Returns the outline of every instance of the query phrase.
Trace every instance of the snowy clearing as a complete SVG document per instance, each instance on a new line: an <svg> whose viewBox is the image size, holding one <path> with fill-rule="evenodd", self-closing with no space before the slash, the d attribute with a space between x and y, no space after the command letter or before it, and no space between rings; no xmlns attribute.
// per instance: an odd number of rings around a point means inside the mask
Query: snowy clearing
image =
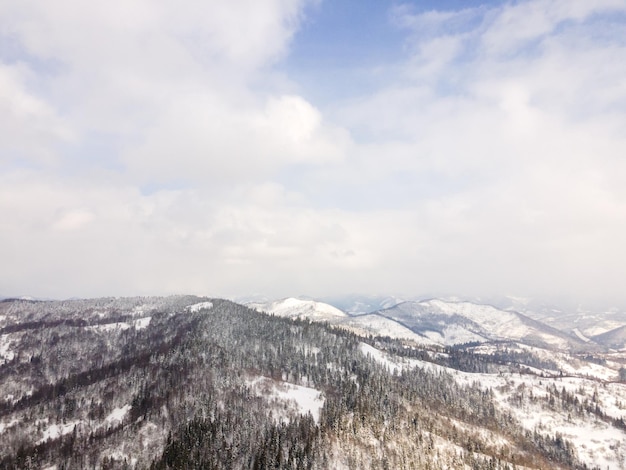
<svg viewBox="0 0 626 470"><path fill-rule="evenodd" d="M213 307L213 303L209 301L204 301L206 302L202 302L188 306L187 310L192 313L196 313L202 310L206 309L210 309Z"/></svg>
<svg viewBox="0 0 626 470"><path fill-rule="evenodd" d="M151 321L152 317L150 315L149 317L141 318L137 320L134 321L134 327L137 331L138 330L144 329L148 327Z"/></svg>
<svg viewBox="0 0 626 470"><path fill-rule="evenodd" d="M125 322L118 322L114 323L110 323L98 325L87 326L86 329L103 332L122 331L129 329L131 325Z"/></svg>
<svg viewBox="0 0 626 470"><path fill-rule="evenodd" d="M11 361L14 357L14 353L9 349L11 343L10 338L10 334L0 335L0 365L6 362Z"/></svg>
<svg viewBox="0 0 626 470"><path fill-rule="evenodd" d="M325 401L322 392L316 389L302 386L286 382L279 382L263 376L256 376L245 380L247 384L257 396L261 396L271 401L273 400L286 401L295 404L296 412L300 414L305 415L310 413L315 421L319 423L320 413Z"/></svg>
<svg viewBox="0 0 626 470"><path fill-rule="evenodd" d="M8 422L9 423L0 422L0 434L1 434L7 429L13 426L18 423L18 419L14 419Z"/></svg>
<svg viewBox="0 0 626 470"><path fill-rule="evenodd" d="M115 408L105 419L107 423L121 422L125 417L131 409L131 405L127 404L120 408Z"/></svg>
<svg viewBox="0 0 626 470"><path fill-rule="evenodd" d="M43 437L37 443L42 443L46 441L55 439L63 435L73 432L76 425L80 423L80 421L75 421L65 424L56 424L52 425L43 431Z"/></svg>

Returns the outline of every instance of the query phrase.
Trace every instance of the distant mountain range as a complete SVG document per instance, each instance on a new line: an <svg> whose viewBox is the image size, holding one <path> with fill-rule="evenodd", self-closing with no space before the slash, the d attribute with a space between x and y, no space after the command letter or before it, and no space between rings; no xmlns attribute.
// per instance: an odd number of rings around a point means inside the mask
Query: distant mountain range
<svg viewBox="0 0 626 470"><path fill-rule="evenodd" d="M573 351L593 351L599 348L626 349L626 318L620 323L617 314L587 314L579 318L574 315L558 316L559 311L547 307L533 311L527 308L523 314L509 307L503 308L467 301L429 299L404 301L391 297L380 297L360 298L354 296L332 305L318 301L290 298L274 301L247 303L249 307L281 317L299 318L326 322L365 335L379 335L412 341L422 344L434 344L444 346L461 345L471 343L481 344L508 341L544 348ZM379 306L377 310L364 312L373 306ZM337 308L338 304L344 306L347 310Z"/></svg>

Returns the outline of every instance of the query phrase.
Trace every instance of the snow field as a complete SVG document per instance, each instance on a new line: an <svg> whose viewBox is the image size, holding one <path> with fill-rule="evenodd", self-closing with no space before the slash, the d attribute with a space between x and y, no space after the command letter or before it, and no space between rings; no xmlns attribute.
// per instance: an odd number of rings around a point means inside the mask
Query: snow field
<svg viewBox="0 0 626 470"><path fill-rule="evenodd" d="M316 389L302 386L286 382L279 382L263 376L256 376L247 379L246 383L256 395L267 399L271 402L275 400L284 402L293 405L293 411L303 415L311 414L316 423L319 422L320 413L325 401L322 392ZM289 416L280 416L283 420L288 421Z"/></svg>
<svg viewBox="0 0 626 470"><path fill-rule="evenodd" d="M5 423L6 422L0 422L0 435L7 429L19 423L17 419L14 419L10 421Z"/></svg>
<svg viewBox="0 0 626 470"><path fill-rule="evenodd" d="M75 426L81 422L79 421L73 421L66 424L55 424L50 426L43 431L43 437L37 443L42 443L59 437L67 434L73 432Z"/></svg>
<svg viewBox="0 0 626 470"><path fill-rule="evenodd" d="M120 408L116 408L104 419L108 423L117 423L122 421L131 409L131 405L127 404Z"/></svg>
<svg viewBox="0 0 626 470"><path fill-rule="evenodd" d="M139 330L144 329L148 327L151 321L152 317L148 315L148 317L141 318L133 322L133 325L136 330Z"/></svg>
<svg viewBox="0 0 626 470"><path fill-rule="evenodd" d="M10 361L14 358L14 353L10 349L10 345L11 343L10 338L10 334L4 334L0 336L0 365Z"/></svg>
<svg viewBox="0 0 626 470"><path fill-rule="evenodd" d="M204 301L206 302L202 302L194 304L193 304L187 307L187 310L191 313L196 313L200 311L201 310L207 309L211 309L213 307L213 303L209 301Z"/></svg>

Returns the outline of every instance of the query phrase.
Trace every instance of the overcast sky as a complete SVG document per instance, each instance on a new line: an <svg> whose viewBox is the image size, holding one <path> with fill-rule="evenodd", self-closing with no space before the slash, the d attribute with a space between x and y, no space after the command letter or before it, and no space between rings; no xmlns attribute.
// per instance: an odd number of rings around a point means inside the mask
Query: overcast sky
<svg viewBox="0 0 626 470"><path fill-rule="evenodd" d="M406 294L438 292L470 296L507 295L626 302L626 0L437 1L339 0L153 0L90 2L79 0L0 0L0 294L54 297L188 293L222 296L262 294L272 297L350 293Z"/></svg>

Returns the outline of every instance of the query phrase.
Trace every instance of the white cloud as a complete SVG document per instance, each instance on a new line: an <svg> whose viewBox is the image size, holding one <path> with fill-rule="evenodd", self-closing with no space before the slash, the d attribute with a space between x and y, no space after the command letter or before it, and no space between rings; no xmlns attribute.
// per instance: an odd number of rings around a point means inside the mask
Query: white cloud
<svg viewBox="0 0 626 470"><path fill-rule="evenodd" d="M450 292L460 294L553 294L625 299L618 281L626 276L626 191L625 186L626 44L612 12L624 12L623 1L526 1L446 13L415 14L398 8L395 19L408 32L408 57L375 93L336 105L332 121L325 106L304 97L287 77L275 78L272 66L286 56L307 2L302 1L168 2L117 2L95 5L67 0L54 5L28 1L0 4L0 24L15 40L21 55L0 65L0 217L0 250L5 268L0 275L2 293L56 296L193 292L221 295L261 292L276 296L357 292ZM98 151L93 136L110 141ZM321 71L320 82L333 84Z"/></svg>
<svg viewBox="0 0 626 470"><path fill-rule="evenodd" d="M22 158L29 160L49 162L54 160L54 147L65 142L71 142L74 138L71 128L47 103L29 93L24 84L30 77L29 72L20 66L7 66L0 64L0 140L3 149L0 153L0 159L5 162Z"/></svg>
<svg viewBox="0 0 626 470"><path fill-rule="evenodd" d="M366 97L338 112L346 126L376 139L360 146L362 172L380 193L393 192L392 174L409 174L417 187L406 195L415 198L408 205L417 217L413 233L422 235L412 257L407 254L406 267L397 270L406 274L410 267L430 274L412 274L418 286L407 291L434 290L482 294L522 291L533 294L623 299L616 280L626 275L626 251L619 240L626 235L626 193L617 183L617 174L624 174L626 95L624 87L626 44L617 32L612 33L610 11L624 11L624 2L569 3L565 2L524 2L481 10L482 21L476 22L472 13L410 15L403 24L415 29L414 56L406 63L405 74L373 96ZM445 29L444 24L465 18L468 23Z"/></svg>
<svg viewBox="0 0 626 470"><path fill-rule="evenodd" d="M264 69L286 54L288 44L298 25L306 0L279 0L220 2L189 1L172 4L168 2L111 2L95 5L67 0L55 5L29 1L18 4L4 4L0 11L0 21L24 51L20 68L31 74L28 86L25 77L9 77L20 95L12 92L13 105L22 96L20 107L30 106L32 115L61 116L65 134L74 135L86 145L94 133L115 136L122 145L122 163L128 163L137 174L162 177L172 174L180 178L232 173L233 168L271 168L275 153L279 161L289 160L293 155L324 160L330 155L338 156L342 151L316 109L299 96L270 96L264 99L251 92L250 83L258 80ZM15 136L16 145L26 146L32 135ZM285 117L292 134L285 139L277 130L285 126ZM52 133L61 124L52 125L49 118L42 126ZM303 132L296 140L293 132Z"/></svg>
<svg viewBox="0 0 626 470"><path fill-rule="evenodd" d="M626 6L622 0L596 0L592 1L578 0L565 2L561 1L556 2L548 0L533 0L505 6L499 11L494 20L482 36L481 41L486 50L491 54L516 54L531 41L541 39L547 35L554 33L557 28L567 22L581 22L593 15L626 10Z"/></svg>
<svg viewBox="0 0 626 470"><path fill-rule="evenodd" d="M142 142L137 147L129 147L124 154L124 160L137 176L164 181L174 178L209 181L213 184L221 184L269 175L282 165L293 163L323 163L340 160L349 144L349 138L345 132L324 124L320 112L299 96L270 97L262 107L249 103L240 103L236 106L215 96L195 95L183 98L166 109L161 115L161 119L145 134Z"/></svg>

